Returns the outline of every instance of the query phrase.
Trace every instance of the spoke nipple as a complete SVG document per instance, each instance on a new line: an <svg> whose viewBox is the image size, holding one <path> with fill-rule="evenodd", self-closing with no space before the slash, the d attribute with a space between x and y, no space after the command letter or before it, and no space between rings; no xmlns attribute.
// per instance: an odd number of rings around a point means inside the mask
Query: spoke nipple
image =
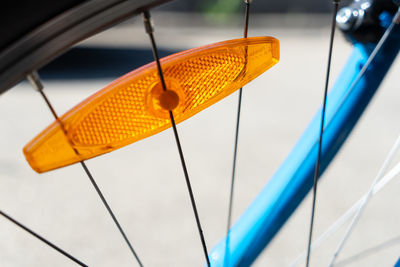
<svg viewBox="0 0 400 267"><path fill-rule="evenodd" d="M43 85L40 80L40 78L37 72L38 71L32 71L31 73L27 75L27 78L34 88L35 90L39 91L39 92L43 90Z"/></svg>
<svg viewBox="0 0 400 267"><path fill-rule="evenodd" d="M147 10L142 13L143 17L143 21L146 33L148 34L152 34L154 31L153 24L151 20L151 17L149 11L148 12Z"/></svg>

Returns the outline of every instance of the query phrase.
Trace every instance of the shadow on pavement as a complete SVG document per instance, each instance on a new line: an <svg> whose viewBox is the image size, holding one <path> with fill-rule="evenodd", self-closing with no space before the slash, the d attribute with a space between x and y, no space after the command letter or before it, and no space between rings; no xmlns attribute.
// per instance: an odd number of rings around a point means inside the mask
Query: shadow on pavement
<svg viewBox="0 0 400 267"><path fill-rule="evenodd" d="M40 70L40 74L43 79L51 80L64 79L89 79L112 78L116 78L154 60L151 49L129 48L104 48L82 47L77 47L72 49L52 62L50 63ZM178 51L159 49L160 58Z"/></svg>

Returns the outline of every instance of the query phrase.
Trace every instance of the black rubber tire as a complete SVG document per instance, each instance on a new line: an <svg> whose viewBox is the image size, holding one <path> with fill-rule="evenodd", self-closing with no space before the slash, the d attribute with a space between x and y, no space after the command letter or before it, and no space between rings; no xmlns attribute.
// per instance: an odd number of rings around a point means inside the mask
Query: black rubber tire
<svg viewBox="0 0 400 267"><path fill-rule="evenodd" d="M146 10L172 0L59 0L55 1L45 0L36 1L24 0L20 1L6 0L0 12L0 94L4 92L25 78L27 74L42 67L77 43L95 34Z"/></svg>

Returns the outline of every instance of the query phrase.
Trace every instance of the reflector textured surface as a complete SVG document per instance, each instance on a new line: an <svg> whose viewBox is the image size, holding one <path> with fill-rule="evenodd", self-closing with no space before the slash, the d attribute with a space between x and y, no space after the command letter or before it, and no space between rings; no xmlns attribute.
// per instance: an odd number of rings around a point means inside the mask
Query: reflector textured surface
<svg viewBox="0 0 400 267"><path fill-rule="evenodd" d="M24 151L26 157L32 168L39 172L43 172L70 164L102 154L155 134L171 126L168 110L164 108L161 99L164 92L162 88L155 63L153 62L123 76L70 110L25 146ZM178 96L179 100L173 112L177 124L190 117L240 88L278 62L279 58L279 42L271 37L254 37L227 41L190 50L169 56L161 60L162 67L166 83L167 89L173 91L173 96Z"/></svg>

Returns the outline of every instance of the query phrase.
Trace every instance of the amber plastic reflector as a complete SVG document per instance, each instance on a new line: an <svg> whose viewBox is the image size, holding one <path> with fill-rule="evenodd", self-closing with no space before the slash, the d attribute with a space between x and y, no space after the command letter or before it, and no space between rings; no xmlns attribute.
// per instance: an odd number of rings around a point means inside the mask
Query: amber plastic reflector
<svg viewBox="0 0 400 267"><path fill-rule="evenodd" d="M48 127L24 147L24 153L31 167L38 172L44 172L103 154L150 136L169 128L171 124L168 114L168 109L172 110L177 123L183 121L235 91L277 63L279 59L279 41L271 37L253 37L226 41L189 50L166 57L161 60L162 67L168 91L164 92L160 82L155 61L123 76L95 94L91 96L73 108Z"/></svg>

